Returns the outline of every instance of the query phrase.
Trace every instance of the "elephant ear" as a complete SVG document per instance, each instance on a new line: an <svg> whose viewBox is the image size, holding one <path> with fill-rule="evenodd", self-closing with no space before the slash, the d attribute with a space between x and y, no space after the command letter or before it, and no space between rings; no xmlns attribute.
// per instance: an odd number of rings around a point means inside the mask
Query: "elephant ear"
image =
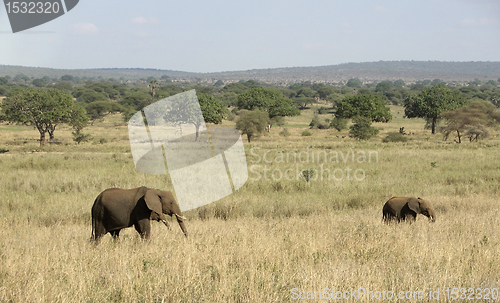
<svg viewBox="0 0 500 303"><path fill-rule="evenodd" d="M153 189L148 189L150 190L147 190L144 196L144 199L148 208L156 213L161 216L162 214L162 205L158 191Z"/></svg>
<svg viewBox="0 0 500 303"><path fill-rule="evenodd" d="M420 204L419 200L415 198L410 198L407 203L407 204L410 209L418 214L420 214L421 213Z"/></svg>

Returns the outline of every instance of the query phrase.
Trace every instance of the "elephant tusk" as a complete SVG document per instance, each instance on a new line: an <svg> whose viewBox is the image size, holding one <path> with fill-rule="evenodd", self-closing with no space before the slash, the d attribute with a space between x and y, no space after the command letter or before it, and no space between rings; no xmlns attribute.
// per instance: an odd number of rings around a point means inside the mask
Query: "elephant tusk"
<svg viewBox="0 0 500 303"><path fill-rule="evenodd" d="M186 217L178 215L179 214L174 213L178 219L185 219L183 220L188 219Z"/></svg>

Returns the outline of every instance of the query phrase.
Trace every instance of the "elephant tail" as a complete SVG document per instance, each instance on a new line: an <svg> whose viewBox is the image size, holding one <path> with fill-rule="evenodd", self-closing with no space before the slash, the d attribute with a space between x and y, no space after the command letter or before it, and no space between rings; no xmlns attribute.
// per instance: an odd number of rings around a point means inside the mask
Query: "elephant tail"
<svg viewBox="0 0 500 303"><path fill-rule="evenodd" d="M104 227L102 223L102 206L100 205L101 197L102 193L98 195L98 196L95 200L93 206L91 210L92 222L92 226L91 241L96 241L103 235Z"/></svg>

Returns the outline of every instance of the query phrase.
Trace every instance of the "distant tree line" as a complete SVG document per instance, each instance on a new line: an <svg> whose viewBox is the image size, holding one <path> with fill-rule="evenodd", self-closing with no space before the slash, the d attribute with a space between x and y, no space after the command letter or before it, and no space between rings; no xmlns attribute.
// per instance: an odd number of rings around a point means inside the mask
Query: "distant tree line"
<svg viewBox="0 0 500 303"><path fill-rule="evenodd" d="M363 130L373 135L377 132L369 125L373 122L389 122L392 117L386 105L404 105L407 118L418 117L428 119L433 134L436 130L437 121L448 118L444 113L475 101L485 101L497 108L500 107L500 79L483 82L477 79L463 85L447 84L438 79L407 83L401 80L366 83L354 78L335 85L307 82L297 83L287 86L276 86L252 80L226 83L220 80L209 86L200 84L173 82L169 76L163 76L158 79L150 77L134 81L126 81L122 79L92 79L65 75L57 79L46 76L34 79L20 73L14 77L0 76L0 96L7 97L1 107L6 108L5 101L19 100L25 91L56 91L69 97L75 105L80 107L91 125L110 114L121 113L125 122L137 111L158 100L196 88L205 119L208 123L219 123L224 119L234 119L237 114L249 111L260 111L260 115L247 115L248 117L257 116L260 124L281 124L284 116L300 115L300 111L314 106L320 101L330 105L322 108L322 113L331 113L335 116L324 124L316 116L311 123L311 127L344 129L347 119L354 119L357 129L350 129L354 137L367 137L353 134ZM256 137L263 127L241 127L249 130L242 132L250 135L248 139ZM25 120L16 120L3 109L0 118L8 121L29 123ZM64 123L68 118L61 119L58 123ZM76 132L80 134L82 127ZM234 108L229 113L228 108Z"/></svg>

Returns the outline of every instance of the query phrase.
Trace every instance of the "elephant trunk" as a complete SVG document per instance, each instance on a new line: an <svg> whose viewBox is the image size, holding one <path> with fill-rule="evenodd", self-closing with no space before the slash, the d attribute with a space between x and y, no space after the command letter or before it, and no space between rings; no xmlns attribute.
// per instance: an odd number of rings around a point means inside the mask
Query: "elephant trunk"
<svg viewBox="0 0 500 303"><path fill-rule="evenodd" d="M175 215L179 224L179 225L185 236L186 238L188 235L187 230L183 221L184 217L179 215L175 213Z"/></svg>
<svg viewBox="0 0 500 303"><path fill-rule="evenodd" d="M433 210L431 210L430 212L429 210L429 214L428 218L429 216L429 221L431 222L435 222L436 218L435 214Z"/></svg>

